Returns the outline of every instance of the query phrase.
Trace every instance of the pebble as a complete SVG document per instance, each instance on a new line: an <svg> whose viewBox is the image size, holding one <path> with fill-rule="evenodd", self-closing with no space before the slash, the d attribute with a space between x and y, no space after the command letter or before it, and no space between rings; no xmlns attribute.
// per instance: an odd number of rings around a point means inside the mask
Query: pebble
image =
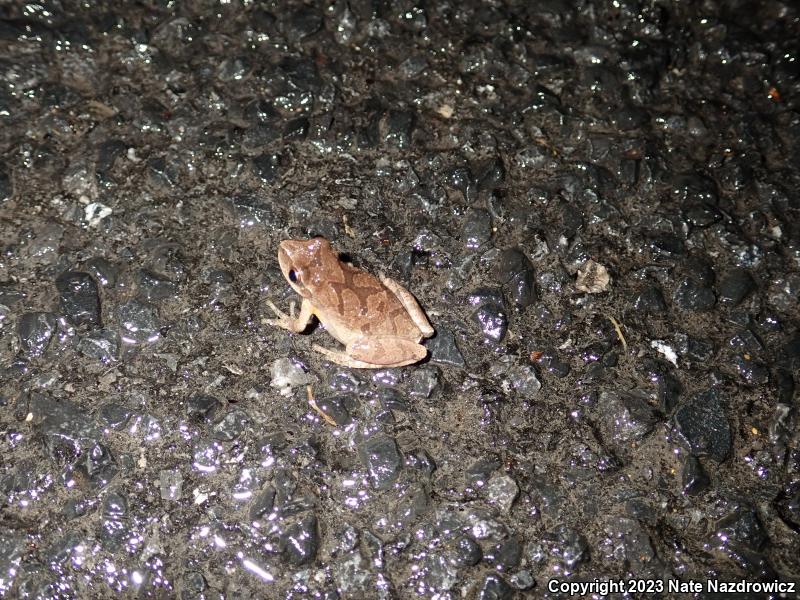
<svg viewBox="0 0 800 600"><path fill-rule="evenodd" d="M415 369L410 378L409 383L409 391L410 395L426 398L430 398L440 386L441 372L439 368L435 366L424 366Z"/></svg>
<svg viewBox="0 0 800 600"><path fill-rule="evenodd" d="M307 385L316 381L316 377L306 372L305 368L298 362L288 358L282 358L274 361L270 368L271 380L270 385L280 390L281 395L286 395L290 394L292 388Z"/></svg>
<svg viewBox="0 0 800 600"><path fill-rule="evenodd" d="M161 470L159 476L159 484L160 494L162 499L177 502L181 500L182 496L183 476L179 470Z"/></svg>
<svg viewBox="0 0 800 600"><path fill-rule="evenodd" d="M511 248L500 253L495 265L495 280L502 286L511 304L519 308L524 308L534 303L537 299L535 283L535 275L532 263L524 253L518 248Z"/></svg>
<svg viewBox="0 0 800 600"><path fill-rule="evenodd" d="M487 211L480 209L470 209L464 222L462 230L462 239L466 248L470 250L476 250L484 246L490 241L492 234L492 228L491 217Z"/></svg>
<svg viewBox="0 0 800 600"><path fill-rule="evenodd" d="M606 267L590 259L583 264L578 270L575 285L577 290L582 292L595 294L607 291L611 282L611 278Z"/></svg>
<svg viewBox="0 0 800 600"><path fill-rule="evenodd" d="M747 270L739 268L728 273L720 282L717 289L720 303L731 306L737 306L757 288L756 284L753 278Z"/></svg>
<svg viewBox="0 0 800 600"><path fill-rule="evenodd" d="M120 336L123 342L130 344L144 344L156 342L161 336L161 324L156 307L136 300L130 300L118 306L117 313L117 319L120 326Z"/></svg>
<svg viewBox="0 0 800 600"><path fill-rule="evenodd" d="M13 196L13 184L9 173L4 165L0 162L0 206Z"/></svg>
<svg viewBox="0 0 800 600"><path fill-rule="evenodd" d="M96 257L89 260L85 265L87 271L101 286L113 288L116 284L119 274L119 270L116 265L102 257Z"/></svg>
<svg viewBox="0 0 800 600"><path fill-rule="evenodd" d="M252 427L252 421L246 412L240 409L233 409L226 413L224 417L212 427L212 436L216 439L222 441L231 441L239 438L248 430Z"/></svg>
<svg viewBox="0 0 800 600"><path fill-rule="evenodd" d="M676 412L674 418L677 431L686 442L694 456L707 456L719 463L727 458L731 450L732 436L729 423L718 390L710 389L695 395L680 406Z"/></svg>
<svg viewBox="0 0 800 600"><path fill-rule="evenodd" d="M92 328L101 326L99 290L96 283L89 273L70 271L61 274L56 280L56 286L58 290L61 310L72 322L76 326L80 327L85 325Z"/></svg>
<svg viewBox="0 0 800 600"><path fill-rule="evenodd" d="M469 295L468 300L470 304L477 307L471 315L472 321L477 324L481 332L486 339L496 342L502 341L506 334L508 327L508 319L499 290L480 288Z"/></svg>
<svg viewBox="0 0 800 600"><path fill-rule="evenodd" d="M495 475L486 484L483 490L484 495L489 503L496 506L503 512L508 512L513 504L519 493L519 487L514 479L506 475Z"/></svg>
<svg viewBox="0 0 800 600"><path fill-rule="evenodd" d="M359 448L359 453L362 463L367 470L372 487L378 490L385 490L390 488L398 478L403 465L403 461L394 439L385 435L377 435L366 440Z"/></svg>
<svg viewBox="0 0 800 600"><path fill-rule="evenodd" d="M456 342L455 336L451 331L437 325L435 336L427 340L425 344L429 352L431 362L450 366L461 367L465 366L465 362Z"/></svg>
<svg viewBox="0 0 800 600"><path fill-rule="evenodd" d="M462 568L476 565L482 559L483 555L480 545L474 540L468 536L460 536L448 544L447 556L450 563L457 568Z"/></svg>
<svg viewBox="0 0 800 600"><path fill-rule="evenodd" d="M117 332L109 329L100 329L88 332L80 338L77 348L84 355L90 357L105 364L109 364L115 361L119 358L119 348L120 340Z"/></svg>
<svg viewBox="0 0 800 600"><path fill-rule="evenodd" d="M658 420L656 409L648 401L648 394L641 390L634 390L629 392L602 392L599 397L597 406L598 410L599 427L604 443L615 449L615 453L625 457L635 445L651 432Z"/></svg>
<svg viewBox="0 0 800 600"><path fill-rule="evenodd" d="M694 455L687 456L682 469L682 488L684 493L691 496L696 496L708 489L710 482L709 478L702 466L700 462Z"/></svg>
<svg viewBox="0 0 800 600"><path fill-rule="evenodd" d="M704 311L712 309L716 303L716 297L713 291L710 287L706 287L692 279L685 279L678 284L673 296L673 300L678 307L684 310L695 311Z"/></svg>
<svg viewBox="0 0 800 600"><path fill-rule="evenodd" d="M142 269L138 271L137 280L137 289L140 299L147 302L157 302L164 299L177 297L178 293L178 288L176 284L164 277L148 269Z"/></svg>
<svg viewBox="0 0 800 600"><path fill-rule="evenodd" d="M214 396L203 394L195 394L187 401L186 410L187 416L192 420L196 422L207 422L211 421L222 406L221 401Z"/></svg>
<svg viewBox="0 0 800 600"><path fill-rule="evenodd" d="M735 551L742 549L752 552L757 552L763 549L769 540L768 535L755 510L748 506L742 506L737 508L717 522L715 532L718 547L722 549L731 549Z"/></svg>
<svg viewBox="0 0 800 600"><path fill-rule="evenodd" d="M313 515L308 515L286 527L281 538L281 546L283 550L283 560L288 564L294 566L303 565L311 562L316 558L319 545L319 535L317 531L317 518Z"/></svg>
<svg viewBox="0 0 800 600"><path fill-rule="evenodd" d="M21 349L24 353L30 357L37 357L42 355L46 350L56 330L56 317L52 313L40 312L29 312L22 314L17 323L17 334Z"/></svg>
<svg viewBox="0 0 800 600"><path fill-rule="evenodd" d="M650 314L659 314L667 311L667 306L662 293L661 289L654 285L650 285L642 289L634 299L634 308L638 311Z"/></svg>
<svg viewBox="0 0 800 600"><path fill-rule="evenodd" d="M489 574L484 577L477 596L478 600L512 600L514 591L500 576L493 574Z"/></svg>

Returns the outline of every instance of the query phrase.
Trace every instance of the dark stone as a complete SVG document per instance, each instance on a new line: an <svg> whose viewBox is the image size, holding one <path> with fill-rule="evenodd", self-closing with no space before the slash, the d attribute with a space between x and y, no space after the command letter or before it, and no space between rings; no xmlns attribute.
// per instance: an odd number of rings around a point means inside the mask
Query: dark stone
<svg viewBox="0 0 800 600"><path fill-rule="evenodd" d="M118 359L119 354L119 347L120 341L119 336L116 331L107 329L92 330L80 338L77 348L82 354L100 361L106 365Z"/></svg>
<svg viewBox="0 0 800 600"><path fill-rule="evenodd" d="M481 175L479 179L478 188L479 193L491 192L504 184L506 176L506 171L505 166L500 158L495 158L484 166Z"/></svg>
<svg viewBox="0 0 800 600"><path fill-rule="evenodd" d="M718 289L719 301L723 304L733 306L737 306L751 293L756 289L756 283L748 271L744 269L735 269L727 274L719 284Z"/></svg>
<svg viewBox="0 0 800 600"><path fill-rule="evenodd" d="M710 481L699 460L694 456L688 455L682 470L682 488L684 493L688 495L693 496L700 494L709 487Z"/></svg>
<svg viewBox="0 0 800 600"><path fill-rule="evenodd" d="M323 24L323 19L322 15L311 7L306 6L299 9L290 14L287 20L285 20L285 34L288 40L292 42L298 42L320 30Z"/></svg>
<svg viewBox="0 0 800 600"><path fill-rule="evenodd" d="M482 551L480 545L470 537L466 536L460 536L448 545L447 559L454 566L458 568L473 566L477 564L482 558Z"/></svg>
<svg viewBox="0 0 800 600"><path fill-rule="evenodd" d="M223 441L231 441L242 436L250 426L251 420L249 416L243 411L239 409L234 409L230 411L213 427L212 434L215 439Z"/></svg>
<svg viewBox="0 0 800 600"><path fill-rule="evenodd" d="M682 310L701 311L710 310L716 304L716 298L712 289L701 285L690 279L684 279L678 286L673 296L674 301Z"/></svg>
<svg viewBox="0 0 800 600"><path fill-rule="evenodd" d="M106 517L118 519L124 516L128 513L128 505L127 498L119 492L110 492L103 502L103 513Z"/></svg>
<svg viewBox="0 0 800 600"><path fill-rule="evenodd" d="M394 439L385 435L377 435L364 442L359 448L359 452L362 463L368 471L372 485L376 489L382 490L390 488L397 479L402 468L403 462Z"/></svg>
<svg viewBox="0 0 800 600"><path fill-rule="evenodd" d="M537 300L535 285L535 276L532 263L524 253L518 248L510 248L501 253L495 267L495 279L501 285L508 296L512 304L520 308L525 308Z"/></svg>
<svg viewBox="0 0 800 600"><path fill-rule="evenodd" d="M308 134L309 128L309 120L305 117L301 117L299 118L293 119L287 122L283 130L283 138L287 141L305 139Z"/></svg>
<svg viewBox="0 0 800 600"><path fill-rule="evenodd" d="M482 287L476 289L469 294L466 301L472 306L479 306L487 303L502 305L504 301L501 291L497 288L491 287Z"/></svg>
<svg viewBox="0 0 800 600"><path fill-rule="evenodd" d="M484 558L488 563L494 566L496 570L507 572L517 567L520 563L522 555L522 547L519 542L515 537L511 537L490 549L485 553Z"/></svg>
<svg viewBox="0 0 800 600"><path fill-rule="evenodd" d="M445 177L445 184L461 193L465 201L471 204L477 197L477 184L469 168L465 166L453 168Z"/></svg>
<svg viewBox="0 0 800 600"><path fill-rule="evenodd" d="M501 463L495 459L490 457L485 457L477 460L468 467L465 472L465 478L468 484L479 487L483 486L490 477L492 473L500 467Z"/></svg>
<svg viewBox="0 0 800 600"><path fill-rule="evenodd" d="M643 127L649 123L650 119L650 115L648 111L642 108L633 106L630 106L617 111L613 114L611 119L613 124L622 131L627 131Z"/></svg>
<svg viewBox="0 0 800 600"><path fill-rule="evenodd" d="M686 258L681 265L681 270L686 274L688 279L696 283L700 286L705 287L713 285L715 281L715 274L712 263L703 255L695 255Z"/></svg>
<svg viewBox="0 0 800 600"><path fill-rule="evenodd" d="M691 337L684 334L676 334L675 339L677 352L691 361L698 363L704 363L711 359L715 351L713 343L709 340Z"/></svg>
<svg viewBox="0 0 800 600"><path fill-rule="evenodd" d="M218 410L221 408L222 404L216 397L203 394L198 394L191 397L188 401L186 406L187 416L191 419L198 422L211 421Z"/></svg>
<svg viewBox="0 0 800 600"><path fill-rule="evenodd" d="M327 397L316 401L318 407L336 423L340 427L345 427L353 422L350 412L348 409L348 404L353 404L353 399L351 395L347 394L338 394L336 395Z"/></svg>
<svg viewBox="0 0 800 600"><path fill-rule="evenodd" d="M682 389L680 381L672 374L672 366L665 361L652 359L646 359L642 361L643 369L650 381L655 383L657 387L657 396L659 403L659 410L664 414L670 413L674 408L680 396Z"/></svg>
<svg viewBox="0 0 800 600"><path fill-rule="evenodd" d="M101 257L96 257L89 260L85 265L86 270L103 286L114 287L118 277L119 271L116 265Z"/></svg>
<svg viewBox="0 0 800 600"><path fill-rule="evenodd" d="M663 232L650 233L650 238L649 245L654 253L666 257L681 256L685 251L685 245L683 241L674 234Z"/></svg>
<svg viewBox="0 0 800 600"><path fill-rule="evenodd" d="M11 178L4 166L0 163L0 205L4 203L12 197L13 193L13 186Z"/></svg>
<svg viewBox="0 0 800 600"><path fill-rule="evenodd" d="M176 296L178 292L178 288L176 284L164 277L147 269L140 269L137 278L137 287L140 298L149 302L157 301Z"/></svg>
<svg viewBox="0 0 800 600"><path fill-rule="evenodd" d="M381 115L377 124L378 128L378 133L380 142L390 147L401 149L405 149L411 146L413 131L416 119L414 113L410 111L400 110L389 110Z"/></svg>
<svg viewBox="0 0 800 600"><path fill-rule="evenodd" d="M650 314L655 314L664 312L668 309L660 288L652 284L641 290L634 300L634 308L638 311Z"/></svg>
<svg viewBox="0 0 800 600"><path fill-rule="evenodd" d="M315 515L307 515L298 521L286 527L281 539L282 556L285 562L292 566L299 566L311 562L315 559L319 543L317 521Z"/></svg>
<svg viewBox="0 0 800 600"><path fill-rule="evenodd" d="M15 285L8 282L0 282L0 304L10 307L17 303L20 300L26 297L26 293L22 291Z"/></svg>
<svg viewBox="0 0 800 600"><path fill-rule="evenodd" d="M731 546L735 548L744 548L751 551L760 551L765 547L769 540L767 533L754 510L748 507L740 507L721 519L717 524L715 533L718 539L720 547Z"/></svg>
<svg viewBox="0 0 800 600"><path fill-rule="evenodd" d="M769 379L769 368L763 363L754 359L748 355L744 355L738 354L734 357L733 362L740 376L750 384L755 385L761 385L767 383Z"/></svg>
<svg viewBox="0 0 800 600"><path fill-rule="evenodd" d="M723 462L730 453L732 440L730 426L717 390L711 389L704 392L699 393L682 405L677 411L674 418L677 431L686 440L694 456L708 456L717 462Z"/></svg>
<svg viewBox="0 0 800 600"><path fill-rule="evenodd" d="M564 378L570 373L571 369L569 364L560 360L556 351L552 349L548 349L541 353L541 354L535 361L544 368L549 373L558 378Z"/></svg>
<svg viewBox="0 0 800 600"><path fill-rule="evenodd" d="M52 338L56 328L56 317L52 313L40 312L31 312L22 314L17 323L17 333L21 348L24 353L32 357L41 356L46 350Z"/></svg>
<svg viewBox="0 0 800 600"><path fill-rule="evenodd" d="M499 304L490 303L481 305L472 315L472 319L479 327L484 337L495 342L501 342L506 334L508 327L508 320L505 309Z"/></svg>
<svg viewBox="0 0 800 600"><path fill-rule="evenodd" d="M450 331L438 326L434 337L427 340L425 344L429 351L431 361L441 364L459 367L465 366L465 361L456 343L454 334Z"/></svg>
<svg viewBox="0 0 800 600"><path fill-rule="evenodd" d="M270 144L281 137L281 132L277 124L269 123L271 124L262 124L256 125L246 130L242 136L241 145L242 152L247 155L253 155L261 152ZM256 168L256 172L258 175L258 169Z"/></svg>
<svg viewBox="0 0 800 600"><path fill-rule="evenodd" d="M426 366L415 369L410 378L409 393L413 396L417 396L426 398L430 398L440 385L441 372L438 367L432 366Z"/></svg>
<svg viewBox="0 0 800 600"><path fill-rule="evenodd" d="M156 187L172 188L176 185L178 177L177 171L174 165L169 162L163 157L155 157L148 160L147 167L149 179L152 184Z"/></svg>
<svg viewBox="0 0 800 600"><path fill-rule="evenodd" d="M269 486L254 497L250 505L249 516L251 520L258 520L271 512L273 508L276 492L272 486Z"/></svg>
<svg viewBox="0 0 800 600"><path fill-rule="evenodd" d="M487 211L480 209L471 209L467 214L462 230L462 240L467 249L475 250L486 244L491 238L492 233L491 218Z"/></svg>
<svg viewBox="0 0 800 600"><path fill-rule="evenodd" d="M252 159L252 165L254 174L265 183L273 181L278 175L281 168L282 156L276 153L264 153Z"/></svg>
<svg viewBox="0 0 800 600"><path fill-rule="evenodd" d="M131 416L131 410L124 405L112 402L101 407L98 416L98 421L103 425L109 427L118 431L124 428Z"/></svg>
<svg viewBox="0 0 800 600"><path fill-rule="evenodd" d="M658 420L658 415L654 407L649 404L646 393L636 390L632 392L601 392L598 402L599 426L604 442L607 446L615 449L616 453L624 456L634 444L644 438L653 428Z"/></svg>
<svg viewBox="0 0 800 600"><path fill-rule="evenodd" d="M494 574L488 574L484 579L478 594L478 600L512 600L514 591L502 578Z"/></svg>
<svg viewBox="0 0 800 600"><path fill-rule="evenodd" d="M155 307L135 300L131 300L119 306L118 311L118 321L121 327L120 336L124 342L138 344L152 342L159 338L161 325Z"/></svg>
<svg viewBox="0 0 800 600"><path fill-rule="evenodd" d="M101 323L100 310L100 301L98 287L93 278L88 273L69 271L60 275L56 280L56 286L58 290L61 310L76 326L100 327Z"/></svg>

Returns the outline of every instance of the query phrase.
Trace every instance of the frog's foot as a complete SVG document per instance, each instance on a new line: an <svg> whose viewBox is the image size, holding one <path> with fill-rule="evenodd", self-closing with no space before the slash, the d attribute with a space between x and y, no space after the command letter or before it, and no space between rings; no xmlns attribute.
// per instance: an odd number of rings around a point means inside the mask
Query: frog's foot
<svg viewBox="0 0 800 600"><path fill-rule="evenodd" d="M296 321L294 314L295 312L295 303L290 301L290 314L288 315L279 309L271 300L267 299L266 304L278 318L272 319L267 319L266 323L270 325L276 326L291 331L296 331L295 325Z"/></svg>
<svg viewBox="0 0 800 600"><path fill-rule="evenodd" d="M382 368L383 365L374 364L355 359L351 357L344 352L332 350L313 344L312 349L322 354L330 361L336 364L351 368L370 368L368 369Z"/></svg>

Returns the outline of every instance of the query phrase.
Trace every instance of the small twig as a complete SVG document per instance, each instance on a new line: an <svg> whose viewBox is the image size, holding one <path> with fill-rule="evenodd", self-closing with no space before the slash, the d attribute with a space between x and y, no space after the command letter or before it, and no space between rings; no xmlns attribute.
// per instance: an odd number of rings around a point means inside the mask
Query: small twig
<svg viewBox="0 0 800 600"><path fill-rule="evenodd" d="M322 410L316 403L311 385L307 385L307 392L308 402L311 407L330 425L334 427L338 427L338 425L334 419L329 415Z"/></svg>
<svg viewBox="0 0 800 600"><path fill-rule="evenodd" d="M606 315L607 317L613 325L616 331L618 337L623 346L624 350L627 355L628 352L628 347L627 342L623 334L620 323L611 315Z"/></svg>

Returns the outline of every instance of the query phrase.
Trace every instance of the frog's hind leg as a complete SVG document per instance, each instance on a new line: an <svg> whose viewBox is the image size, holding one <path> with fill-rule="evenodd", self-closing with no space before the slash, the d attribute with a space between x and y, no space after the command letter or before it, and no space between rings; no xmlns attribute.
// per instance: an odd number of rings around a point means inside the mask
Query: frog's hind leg
<svg viewBox="0 0 800 600"><path fill-rule="evenodd" d="M312 344L312 349L322 354L330 361L336 364L351 368L369 368L373 369L383 367L383 365L368 363L351 357L344 352L337 351L322 347L316 344Z"/></svg>
<svg viewBox="0 0 800 600"><path fill-rule="evenodd" d="M427 356L427 350L424 346L406 338L391 336L371 336L357 339L350 342L347 346L345 352L330 350L313 344L313 349L323 354L334 363L353 368L387 368L400 367L416 363L423 359Z"/></svg>
<svg viewBox="0 0 800 600"><path fill-rule="evenodd" d="M400 367L416 363L424 359L427 355L427 349L415 341L403 337L388 335L381 336L365 336L352 341L347 345L346 354L356 360L367 361L375 365L383 367Z"/></svg>
<svg viewBox="0 0 800 600"><path fill-rule="evenodd" d="M414 296L397 282L394 280L381 274L380 279L381 283L389 289L397 298L401 303L415 324L419 329L423 337L428 338L434 334L434 330L430 324L426 315Z"/></svg>

